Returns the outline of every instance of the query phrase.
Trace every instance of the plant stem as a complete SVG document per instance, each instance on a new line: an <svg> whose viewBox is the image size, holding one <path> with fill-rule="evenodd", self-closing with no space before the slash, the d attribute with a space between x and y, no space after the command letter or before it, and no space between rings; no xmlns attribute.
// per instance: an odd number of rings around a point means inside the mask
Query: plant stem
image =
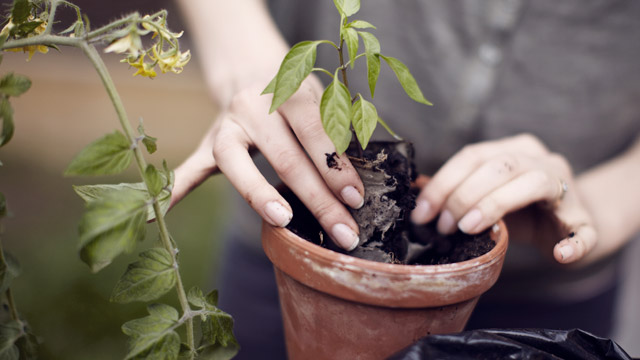
<svg viewBox="0 0 640 360"><path fill-rule="evenodd" d="M136 145L137 143L134 131L130 124L125 110L119 95L102 59L93 45L83 41L79 44L81 48L92 63L101 79L115 109L122 127L126 136L132 144L134 144L133 150L139 172L146 184L145 170L147 165L140 148ZM165 248L171 254L174 268L177 276L176 289L180 304L184 313L191 312L187 297L181 278L177 258L162 211L157 201L154 201L153 208L156 216L156 220L160 233L160 237ZM191 318L187 320L187 345L194 351L195 345L193 322ZM193 351L190 356L194 358Z"/></svg>
<svg viewBox="0 0 640 360"><path fill-rule="evenodd" d="M339 59L342 76L343 82L348 90L349 86L347 76L347 66L345 65L343 52L344 44L344 40L341 34L339 43L340 45L338 48ZM356 143L356 146L358 150L358 154L360 159L364 159L363 151L362 147L358 139L355 135L355 131L351 125L352 137ZM344 18L343 22L347 20ZM352 105L354 101L352 98Z"/></svg>

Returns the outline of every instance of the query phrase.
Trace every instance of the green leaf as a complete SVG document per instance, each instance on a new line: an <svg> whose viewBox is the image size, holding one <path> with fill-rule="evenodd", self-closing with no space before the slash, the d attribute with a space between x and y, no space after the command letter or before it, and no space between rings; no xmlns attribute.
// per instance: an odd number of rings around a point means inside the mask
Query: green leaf
<svg viewBox="0 0 640 360"><path fill-rule="evenodd" d="M358 100L353 104L352 111L352 123L357 137L363 149L367 147L369 141L374 131L377 124L378 116L376 108L372 103L365 100L360 95Z"/></svg>
<svg viewBox="0 0 640 360"><path fill-rule="evenodd" d="M142 141L143 144L147 150L148 153L151 154L155 153L157 150L157 138L149 136L145 133L144 127L142 121L142 119L140 119L140 123L138 127L138 130L139 134L143 136Z"/></svg>
<svg viewBox="0 0 640 360"><path fill-rule="evenodd" d="M14 131L13 114L13 110L8 99L5 97L0 98L0 119L2 119L2 127L0 130L0 147L6 145L11 139L13 135Z"/></svg>
<svg viewBox="0 0 640 360"><path fill-rule="evenodd" d="M373 34L366 32L357 32L363 40L365 48L365 52L367 63L367 73L369 86L372 98L374 97L375 90L379 75L380 71L380 60L379 56L380 50L380 44L377 38Z"/></svg>
<svg viewBox="0 0 640 360"><path fill-rule="evenodd" d="M348 48L349 55L351 68L353 68L355 64L355 59L358 51L359 41L358 34L356 30L352 28L344 28L343 31L343 36Z"/></svg>
<svg viewBox="0 0 640 360"><path fill-rule="evenodd" d="M187 294L187 298L189 302L196 307L202 308L204 309L215 310L217 305L218 299L218 293L215 289L205 296L200 288L196 287L192 287Z"/></svg>
<svg viewBox="0 0 640 360"><path fill-rule="evenodd" d="M9 73L0 79L0 93L4 94L8 96L12 96L17 97L29 90L32 84L30 79L24 76L20 75L16 75L13 73Z"/></svg>
<svg viewBox="0 0 640 360"><path fill-rule="evenodd" d="M384 59L394 72L399 81L403 88L410 98L417 102L427 105L433 105L426 99L425 99L415 79L411 74L408 68L399 60L395 58L382 55L378 55Z"/></svg>
<svg viewBox="0 0 640 360"><path fill-rule="evenodd" d="M150 301L158 298L173 289L177 279L172 257L168 251L162 248L152 248L140 254L140 260L130 265L115 287L110 301L121 303L126 303L134 301Z"/></svg>
<svg viewBox="0 0 640 360"><path fill-rule="evenodd" d="M145 178L148 188L148 190L151 196L155 197L159 195L163 189L165 185L166 181L165 177L151 164L148 164L144 174Z"/></svg>
<svg viewBox="0 0 640 360"><path fill-rule="evenodd" d="M378 119L378 123L380 123L386 131L396 139L396 140L401 141L404 139L398 135L384 122L382 118L379 117Z"/></svg>
<svg viewBox="0 0 640 360"><path fill-rule="evenodd" d="M370 23L366 21L359 20L355 20L345 25L348 27L360 29L371 28L376 29L376 27Z"/></svg>
<svg viewBox="0 0 640 360"><path fill-rule="evenodd" d="M0 360L18 360L20 357L20 353L16 343L24 333L23 332L21 324L17 321L12 321L0 325Z"/></svg>
<svg viewBox="0 0 640 360"><path fill-rule="evenodd" d="M146 232L145 223L147 212L147 204L145 196L137 191L127 188L107 193L105 197L88 203L87 209L79 225L80 243L80 258L91 267L92 271L96 272L108 265L112 260L123 252L128 253L133 251L137 242L143 240Z"/></svg>
<svg viewBox="0 0 640 360"><path fill-rule="evenodd" d="M33 21L27 21L15 26L10 31L10 35L18 37L27 37L32 34L33 34L35 29L39 27L44 21L38 20Z"/></svg>
<svg viewBox="0 0 640 360"><path fill-rule="evenodd" d="M219 344L214 345L205 345L199 348L198 349L198 360L228 360L232 359L236 356L240 349L239 344L231 344L225 347Z"/></svg>
<svg viewBox="0 0 640 360"><path fill-rule="evenodd" d="M11 12L12 22L15 24L19 24L24 22L28 20L29 16L31 13L32 5L29 0L14 0L13 7Z"/></svg>
<svg viewBox="0 0 640 360"><path fill-rule="evenodd" d="M360 8L360 0L334 0L334 4L342 16L348 17L358 12Z"/></svg>
<svg viewBox="0 0 640 360"><path fill-rule="evenodd" d="M119 131L116 131L93 142L83 149L73 160L65 172L65 175L106 175L117 174L127 169L131 162L133 157L133 153L131 148L131 144L124 134Z"/></svg>
<svg viewBox="0 0 640 360"><path fill-rule="evenodd" d="M320 110L322 122L325 131L335 146L337 154L342 154L347 149L352 137L350 129L351 119L351 97L349 91L345 85L338 80L337 71L331 84L325 90L321 99Z"/></svg>
<svg viewBox="0 0 640 360"><path fill-rule="evenodd" d="M38 340L36 336L30 333L25 333L21 338L17 340L16 345L20 353L20 360L38 360Z"/></svg>
<svg viewBox="0 0 640 360"><path fill-rule="evenodd" d="M167 305L159 304L154 304L147 307L150 315L144 318L132 320L126 323L122 327L122 331L127 335L131 337L130 342L130 350L125 359L144 359L173 360L177 359L180 348L180 337L172 328L178 323L178 312L173 308Z"/></svg>
<svg viewBox="0 0 640 360"><path fill-rule="evenodd" d="M233 332L233 326L234 322L232 317L228 314L218 309L215 311L209 312L206 321L201 322L202 337L200 345L214 345L219 344L224 347L233 346L238 344Z"/></svg>
<svg viewBox="0 0 640 360"><path fill-rule="evenodd" d="M12 280L19 276L20 272L21 272L20 265L16 258L9 253L4 252L4 257L5 261L0 263L0 293L3 293L10 287Z"/></svg>
<svg viewBox="0 0 640 360"><path fill-rule="evenodd" d="M111 184L91 185L73 186L74 191L86 202L89 202L106 197L111 192L125 189L135 191L141 194L145 199L148 204L147 211L147 221L155 220L155 213L151 201L151 197L148 192L144 183L122 183L120 184ZM163 215L165 215L169 209L171 198L171 193L168 189L173 185L173 179L168 182L168 184L157 197L158 202ZM165 174L162 174L165 182L167 182ZM173 173L170 174L172 179L173 177Z"/></svg>
<svg viewBox="0 0 640 360"><path fill-rule="evenodd" d="M311 72L316 61L317 47L322 41L303 41L293 46L283 60L276 76L276 84L271 106L269 112L271 113L279 107L292 95L297 91L303 81Z"/></svg>
<svg viewBox="0 0 640 360"><path fill-rule="evenodd" d="M277 74L276 77L274 77L263 91L261 94L262 95L270 94L274 93L276 87L277 79Z"/></svg>

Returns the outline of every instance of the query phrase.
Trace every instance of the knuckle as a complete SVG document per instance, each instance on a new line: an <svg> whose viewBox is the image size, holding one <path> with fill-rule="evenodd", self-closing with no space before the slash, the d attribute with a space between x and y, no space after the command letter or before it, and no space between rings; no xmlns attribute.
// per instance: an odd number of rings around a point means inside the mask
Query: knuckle
<svg viewBox="0 0 640 360"><path fill-rule="evenodd" d="M461 191L457 191L449 197L446 202L445 208L449 209L451 211L456 215L461 215L469 209L475 204L470 201L470 194L465 194Z"/></svg>
<svg viewBox="0 0 640 360"><path fill-rule="evenodd" d="M516 136L517 139L523 144L523 146L531 149L537 152L542 153L548 153L548 149L544 143L536 136L530 133L524 133Z"/></svg>
<svg viewBox="0 0 640 360"><path fill-rule="evenodd" d="M295 176L295 175L301 167L301 164L306 160L297 149L282 149L275 157L275 162L276 163L272 164L278 175L283 179L291 178Z"/></svg>
<svg viewBox="0 0 640 360"><path fill-rule="evenodd" d="M520 168L520 163L517 157L511 154L503 154L491 160L488 164L493 171L499 174L508 173L512 173L517 172Z"/></svg>
<svg viewBox="0 0 640 360"><path fill-rule="evenodd" d="M560 154L556 153L552 153L550 154L549 155L549 159L552 165L559 168L563 174L569 174L573 171L571 171L571 166L567 158Z"/></svg>
<svg viewBox="0 0 640 360"><path fill-rule="evenodd" d="M338 213L342 207L332 196L317 196L314 200L311 211L320 224L326 226L330 224L336 213Z"/></svg>

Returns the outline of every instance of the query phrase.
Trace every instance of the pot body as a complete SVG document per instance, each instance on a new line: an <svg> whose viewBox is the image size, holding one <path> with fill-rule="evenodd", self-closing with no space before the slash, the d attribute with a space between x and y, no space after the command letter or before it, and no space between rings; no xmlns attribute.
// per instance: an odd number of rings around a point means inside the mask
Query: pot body
<svg viewBox="0 0 640 360"><path fill-rule="evenodd" d="M364 260L331 251L306 241L286 229L273 227L263 222L263 247L275 268L289 359L384 359L420 338L430 334L452 333L462 331L480 295L486 291L496 282L502 267L508 240L507 232L503 221L493 228L492 235L496 245L491 251L477 258L454 264L422 266L387 264Z"/></svg>

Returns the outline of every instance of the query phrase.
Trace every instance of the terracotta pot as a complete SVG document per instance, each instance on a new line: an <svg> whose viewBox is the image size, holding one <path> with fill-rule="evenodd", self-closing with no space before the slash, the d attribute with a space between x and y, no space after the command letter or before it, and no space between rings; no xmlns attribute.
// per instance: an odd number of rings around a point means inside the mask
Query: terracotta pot
<svg viewBox="0 0 640 360"><path fill-rule="evenodd" d="M475 259L453 264L422 266L387 264L365 260L338 253L308 242L286 229L273 227L263 222L262 234L263 248L275 268L289 359L384 359L422 337L431 334L459 332L463 330L479 297L495 283L501 270L507 247L508 237L505 225L502 221L492 230L492 238L497 244L491 251Z"/></svg>

